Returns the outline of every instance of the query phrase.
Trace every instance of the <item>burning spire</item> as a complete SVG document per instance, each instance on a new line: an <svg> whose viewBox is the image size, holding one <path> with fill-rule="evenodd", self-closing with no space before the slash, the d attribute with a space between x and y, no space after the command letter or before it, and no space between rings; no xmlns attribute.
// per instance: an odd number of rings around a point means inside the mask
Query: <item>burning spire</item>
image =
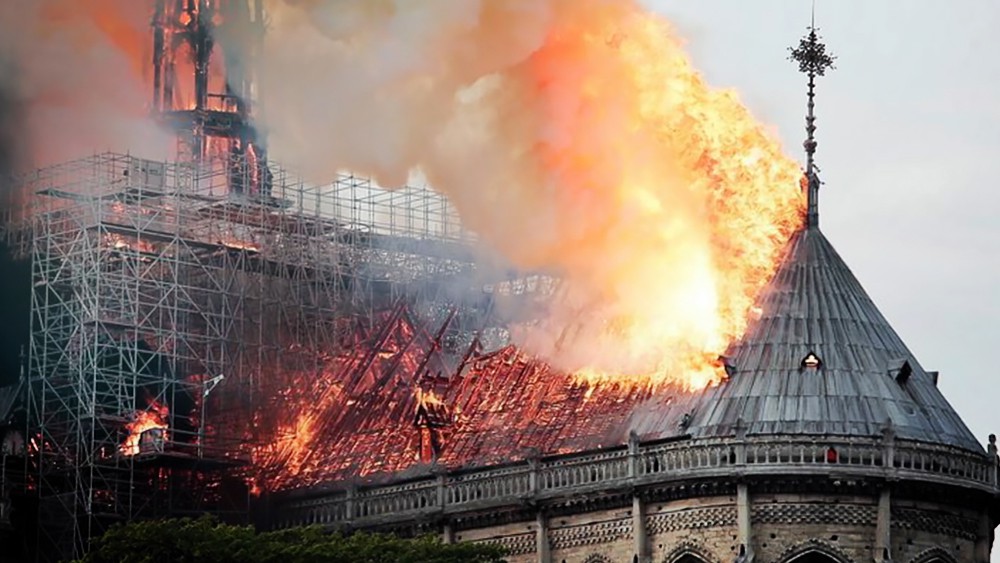
<svg viewBox="0 0 1000 563"><path fill-rule="evenodd" d="M807 140L803 143L807 157L805 178L808 185L807 190L808 207L807 216L807 227L818 227L818 191L821 183L817 174L819 170L814 161L814 157L817 145L814 134L816 130L815 103L815 77L826 75L826 70L835 68L833 62L837 58L826 50L826 45L821 42L815 22L815 3L814 3L809 33L801 39L798 47L790 47L790 60L798 63L800 71L808 76L808 99L806 123Z"/></svg>
<svg viewBox="0 0 1000 563"><path fill-rule="evenodd" d="M270 182L263 137L253 124L254 62L261 49L264 25L263 3L244 0L156 0L153 17L153 100L153 112L178 136L180 157L197 161L215 160L228 163L230 170L230 190L235 193L269 196Z"/></svg>

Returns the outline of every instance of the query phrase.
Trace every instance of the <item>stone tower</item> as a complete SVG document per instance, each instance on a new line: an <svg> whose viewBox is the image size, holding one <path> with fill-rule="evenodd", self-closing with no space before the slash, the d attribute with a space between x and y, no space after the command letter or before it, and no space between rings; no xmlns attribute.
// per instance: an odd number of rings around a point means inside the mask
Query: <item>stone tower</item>
<svg viewBox="0 0 1000 563"><path fill-rule="evenodd" d="M429 473L394 476L363 486L352 480L274 497L273 512L276 526L316 523L336 528L442 533L445 540L497 543L509 549L511 562L568 563L711 563L759 561L763 563L960 562L987 563L1000 513L997 447L993 435L984 449L937 389L938 373L925 370L897 335L819 228L814 103L815 78L831 68L833 60L812 30L791 55L809 77L805 180L809 203L806 221L790 240L780 268L757 302L758 317L724 357L729 379L701 393L619 400L624 407L589 406L572 422L546 418L529 430L539 445L535 454L493 463L483 444L519 443L523 438L508 429L481 427L455 433L443 448L442 463ZM515 368L493 374L497 389L532 368L510 356L502 360ZM559 397L563 412L582 403Z"/></svg>

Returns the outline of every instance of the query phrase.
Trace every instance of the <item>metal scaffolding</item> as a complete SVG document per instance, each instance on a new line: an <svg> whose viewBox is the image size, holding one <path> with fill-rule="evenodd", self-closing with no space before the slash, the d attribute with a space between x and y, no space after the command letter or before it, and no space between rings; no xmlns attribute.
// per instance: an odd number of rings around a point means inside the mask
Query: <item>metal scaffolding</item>
<svg viewBox="0 0 1000 563"><path fill-rule="evenodd" d="M111 523L149 516L231 511L245 517L248 494L239 471L255 438L253 413L267 403L260 395L266 381L287 372L307 372L318 356L351 345L352 336L401 299L420 303L432 316L459 294L482 296L486 290L475 273L471 234L463 229L446 199L425 188L382 191L363 178L343 174L330 185L312 186L273 166L270 194L232 193L233 167L189 162L161 163L118 154L105 154L37 171L23 180L27 193L33 193L20 240L32 260L31 333L28 361L31 446L37 460L41 547L59 557L81 555L91 538ZM238 169L251 184L260 168L255 164ZM468 300L469 309L482 309L482 300Z"/></svg>

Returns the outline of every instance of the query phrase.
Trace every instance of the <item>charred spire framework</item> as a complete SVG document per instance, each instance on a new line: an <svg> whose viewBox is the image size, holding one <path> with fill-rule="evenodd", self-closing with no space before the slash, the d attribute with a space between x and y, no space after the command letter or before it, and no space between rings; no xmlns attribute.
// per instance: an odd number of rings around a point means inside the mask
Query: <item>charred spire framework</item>
<svg viewBox="0 0 1000 563"><path fill-rule="evenodd" d="M153 22L153 111L162 123L177 134L179 155L182 159L205 162L229 160L229 190L234 193L262 197L269 196L273 179L268 168L265 139L253 124L253 109L255 92L255 59L262 50L264 27L263 2L242 0L156 0Z"/></svg>

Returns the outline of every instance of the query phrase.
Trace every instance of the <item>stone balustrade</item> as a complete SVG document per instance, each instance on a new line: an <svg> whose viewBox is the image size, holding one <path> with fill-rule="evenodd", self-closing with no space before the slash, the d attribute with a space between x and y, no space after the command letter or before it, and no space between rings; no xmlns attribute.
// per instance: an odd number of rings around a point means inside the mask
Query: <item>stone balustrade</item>
<svg viewBox="0 0 1000 563"><path fill-rule="evenodd" d="M999 494L997 458L956 448L881 438L782 438L752 437L744 439L690 440L643 444L632 442L630 446L541 459L499 467L454 471L393 484L325 493L314 497L293 493L278 502L276 524L280 527L317 524L331 527L411 520L422 515L450 515L597 490L611 491L658 484L736 475L796 474L805 475L838 475L945 483Z"/></svg>

